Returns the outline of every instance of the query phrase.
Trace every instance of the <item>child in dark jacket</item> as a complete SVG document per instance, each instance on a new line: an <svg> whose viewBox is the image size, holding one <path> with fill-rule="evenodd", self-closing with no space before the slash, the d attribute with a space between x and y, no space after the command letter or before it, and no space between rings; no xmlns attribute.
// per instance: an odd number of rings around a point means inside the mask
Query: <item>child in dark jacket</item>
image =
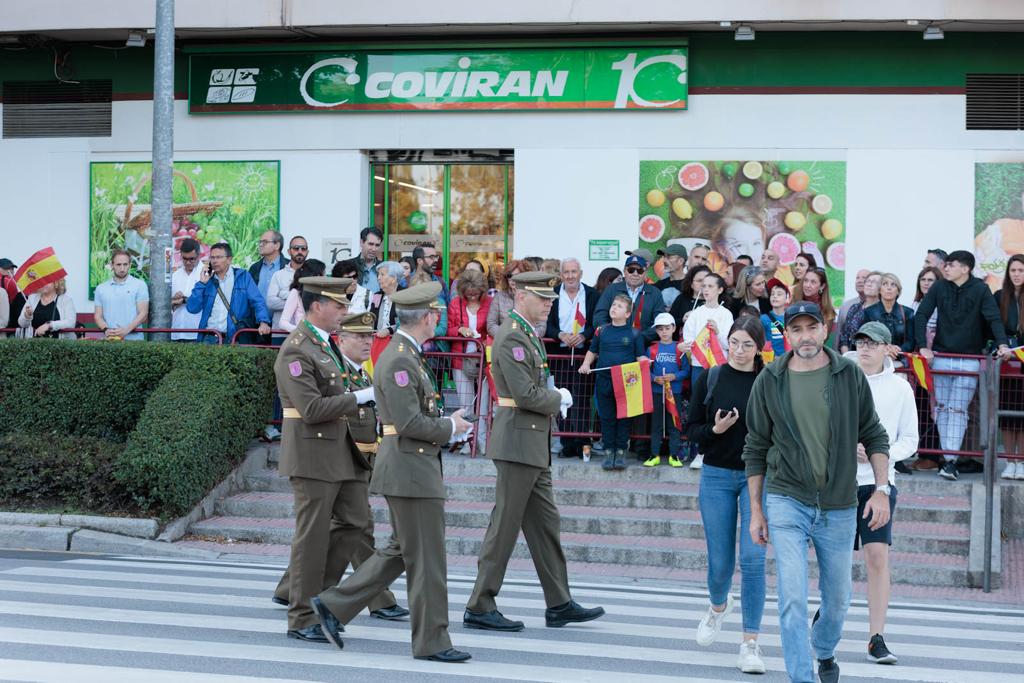
<svg viewBox="0 0 1024 683"><path fill-rule="evenodd" d="M674 340L675 324L671 314L664 313L658 315L654 322L654 327L660 338L648 348L648 354L652 362L651 370L653 407L651 439L651 457L642 464L646 467L655 467L661 464L660 451L663 438L667 436L669 443L669 464L673 467L683 467L683 447L681 441L681 433L669 411L669 404L665 400L666 393L671 392L681 423L683 412L682 387L684 380L690 377L691 371L688 357L678 349L678 342Z"/></svg>
<svg viewBox="0 0 1024 683"><path fill-rule="evenodd" d="M628 295L622 294L614 297L609 311L610 323L601 326L596 331L590 347L579 370L580 374L589 374L595 362L601 368L635 362L644 358L644 342L640 333L628 324L632 308L632 302ZM617 406L610 372L606 370L598 373L595 385L602 436L606 455L601 467L606 470L625 470L625 452L628 446L631 418L617 418Z"/></svg>

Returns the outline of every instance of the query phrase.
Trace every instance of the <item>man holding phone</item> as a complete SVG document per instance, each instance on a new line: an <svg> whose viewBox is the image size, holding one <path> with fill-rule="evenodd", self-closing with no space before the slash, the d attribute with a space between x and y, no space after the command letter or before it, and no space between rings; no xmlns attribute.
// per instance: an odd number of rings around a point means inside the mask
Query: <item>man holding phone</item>
<svg viewBox="0 0 1024 683"><path fill-rule="evenodd" d="M249 326L258 325L258 333L263 336L270 333L271 316L256 283L247 271L232 266L233 253L229 244L223 242L211 246L209 259L203 266L199 279L186 302L187 312L201 314L198 327L217 330L224 334L224 343L230 343L236 331ZM215 335L205 334L202 341L206 343L218 343Z"/></svg>

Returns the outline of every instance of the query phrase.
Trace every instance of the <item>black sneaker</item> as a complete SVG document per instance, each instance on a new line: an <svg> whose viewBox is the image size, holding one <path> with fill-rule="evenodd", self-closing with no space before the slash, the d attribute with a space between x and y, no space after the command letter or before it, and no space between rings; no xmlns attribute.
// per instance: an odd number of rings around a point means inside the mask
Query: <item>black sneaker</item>
<svg viewBox="0 0 1024 683"><path fill-rule="evenodd" d="M818 675L820 683L837 683L840 679L840 669L834 657L818 660Z"/></svg>
<svg viewBox="0 0 1024 683"><path fill-rule="evenodd" d="M874 634L869 641L868 649L867 660L879 664L895 664L899 659L889 651L881 634Z"/></svg>
<svg viewBox="0 0 1024 683"><path fill-rule="evenodd" d="M913 475L913 471L905 463L905 461L900 461L895 464L894 468L896 472L906 475L911 476Z"/></svg>
<svg viewBox="0 0 1024 683"><path fill-rule="evenodd" d="M943 463L938 471L938 475L948 480L955 481L958 479L958 469L955 461L950 460Z"/></svg>

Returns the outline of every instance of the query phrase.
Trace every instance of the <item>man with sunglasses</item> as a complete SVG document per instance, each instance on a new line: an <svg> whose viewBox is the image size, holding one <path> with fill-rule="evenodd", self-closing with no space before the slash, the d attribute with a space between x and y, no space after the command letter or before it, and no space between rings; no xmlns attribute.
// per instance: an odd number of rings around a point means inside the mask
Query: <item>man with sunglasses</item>
<svg viewBox="0 0 1024 683"><path fill-rule="evenodd" d="M648 264L645 255L638 250L627 257L624 268L623 281L609 285L599 299L594 312L594 327L596 328L610 322L609 310L616 295L625 293L633 301L633 310L630 320L632 326L641 332L646 344L651 344L658 336L653 327L653 321L657 314L666 310L661 291L653 285L645 283Z"/></svg>
<svg viewBox="0 0 1024 683"><path fill-rule="evenodd" d="M307 239L301 236L293 236L289 242L287 267L282 268L273 274L267 291L266 304L273 316L272 327L280 330L279 322L285 304L296 272L308 258L309 250ZM275 337L274 344L280 344L284 337Z"/></svg>
<svg viewBox="0 0 1024 683"><path fill-rule="evenodd" d="M174 271L171 278L172 300L172 321L171 328L176 329L198 329L201 313L190 313L185 306L186 300L188 295L199 281L202 268L198 268L201 246L195 239L187 238L180 243L179 251L181 258L182 266ZM195 342L198 336L196 332L171 332L171 341L184 342Z"/></svg>

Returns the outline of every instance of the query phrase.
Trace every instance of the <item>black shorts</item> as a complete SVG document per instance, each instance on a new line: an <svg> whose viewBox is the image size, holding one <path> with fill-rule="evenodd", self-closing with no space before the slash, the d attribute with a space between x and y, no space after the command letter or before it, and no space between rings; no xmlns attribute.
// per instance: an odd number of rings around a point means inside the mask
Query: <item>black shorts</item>
<svg viewBox="0 0 1024 683"><path fill-rule="evenodd" d="M859 550L862 545L869 543L885 543L890 546L892 545L892 528L897 499L897 488L892 485L889 497L890 518L887 524L875 530L869 528L869 519L864 519L864 512L866 503L874 493L875 488L873 484L858 487L857 529L854 541L854 549Z"/></svg>

